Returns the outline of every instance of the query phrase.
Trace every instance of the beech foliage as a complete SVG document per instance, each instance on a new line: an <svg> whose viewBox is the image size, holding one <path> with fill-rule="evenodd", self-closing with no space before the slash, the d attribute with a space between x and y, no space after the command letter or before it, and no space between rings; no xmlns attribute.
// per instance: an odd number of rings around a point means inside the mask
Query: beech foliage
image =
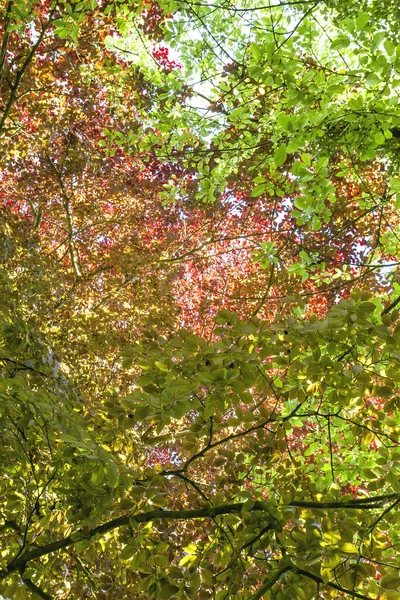
<svg viewBox="0 0 400 600"><path fill-rule="evenodd" d="M400 12L396 2L369 0L347 5L336 0L209 0L148 0L3 0L0 6L0 206L0 595L14 599L135 599L292 600L327 599L396 600L399 587L400 424L399 221L400 195L400 46L398 42Z"/></svg>

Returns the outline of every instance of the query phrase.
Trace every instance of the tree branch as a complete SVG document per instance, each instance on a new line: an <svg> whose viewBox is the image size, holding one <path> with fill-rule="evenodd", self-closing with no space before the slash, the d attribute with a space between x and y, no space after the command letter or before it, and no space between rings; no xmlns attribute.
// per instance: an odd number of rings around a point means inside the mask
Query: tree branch
<svg viewBox="0 0 400 600"><path fill-rule="evenodd" d="M306 571L298 568L293 564L291 568L292 572L296 574L301 575L308 578L313 580L318 584L323 586L327 586L332 588L347 595L352 598L358 598L362 600L373 600L372 596L367 596L358 592L353 589L351 590L343 587L333 582L324 582L322 578Z"/></svg>
<svg viewBox="0 0 400 600"><path fill-rule="evenodd" d="M266 592L272 588L279 579L281 575L290 570L292 570L292 564L286 564L278 570L276 573L266 580L259 590L248 599L251 600L257 600L261 599Z"/></svg>
<svg viewBox="0 0 400 600"><path fill-rule="evenodd" d="M72 266L77 279L82 278L82 271L80 261L80 256L74 240L74 231L72 217L70 207L70 203L73 195L68 195L67 191L65 187L61 172L60 171L48 155L48 162L55 173L60 186L66 218L68 239L68 248Z"/></svg>
<svg viewBox="0 0 400 600"><path fill-rule="evenodd" d="M51 11L49 17L48 22L42 26L42 29L37 40L33 46L26 59L17 73L14 83L10 85L10 94L4 110L3 115L0 121L0 133L3 128L6 121L7 120L14 102L17 97L17 91L24 75L36 52L36 51L43 40L47 29L51 26L54 13L57 7L58 2L56 2Z"/></svg>
<svg viewBox="0 0 400 600"><path fill-rule="evenodd" d="M19 570L21 577L21 578L23 582L29 590L44 600L53 600L52 596L49 595L38 587L31 579L24 577L24 575L25 565L23 565L17 570Z"/></svg>
<svg viewBox="0 0 400 600"><path fill-rule="evenodd" d="M4 64L7 52L8 41L10 32L9 27L11 19L10 15L14 1L15 0L8 0L5 17L4 24L4 28L3 39L1 48L0 53L0 93L3 79Z"/></svg>
<svg viewBox="0 0 400 600"><path fill-rule="evenodd" d="M290 502L287 506L302 508L319 508L323 509L334 508L357 509L369 509L378 508L389 501L392 500L400 499L400 493L394 493L392 494L384 495L367 498L356 499L347 501L329 502L295 501Z"/></svg>
<svg viewBox="0 0 400 600"><path fill-rule="evenodd" d="M381 312L381 316L387 314L395 308L397 307L400 302L400 296L397 298L390 304Z"/></svg>
<svg viewBox="0 0 400 600"><path fill-rule="evenodd" d="M77 530L82 536L71 535L57 541L29 550L9 563L5 569L0 570L0 580L4 579L14 572L19 570L31 561L66 548L83 539L91 539L121 527L128 526L133 521L137 523L145 523L156 520L182 520L214 518L218 516L240 512L245 504L243 502L210 507L175 511L159 509L143 513L123 515L100 525L88 531ZM371 510L380 506L390 500L400 499L400 493L363 499L337 502L294 501L284 506L320 509L356 509ZM256 501L251 511L269 512L270 508L268 503ZM279 524L271 515L271 529L279 529Z"/></svg>

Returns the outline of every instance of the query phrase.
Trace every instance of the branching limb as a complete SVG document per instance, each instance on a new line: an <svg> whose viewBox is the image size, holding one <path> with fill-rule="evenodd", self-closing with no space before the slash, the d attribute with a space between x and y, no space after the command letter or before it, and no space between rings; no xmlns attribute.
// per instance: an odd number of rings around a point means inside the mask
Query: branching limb
<svg viewBox="0 0 400 600"><path fill-rule="evenodd" d="M21 566L18 570L19 570L23 583L25 584L27 588L37 596L43 599L44 600L53 600L53 597L49 595L38 587L36 584L34 584L32 580L26 577L24 577L25 566Z"/></svg>
<svg viewBox="0 0 400 600"><path fill-rule="evenodd" d="M282 574L290 570L292 570L292 566L290 564L286 564L276 571L272 576L268 578L257 592L251 596L249 600L260 600L266 592L272 588L278 581Z"/></svg>
<svg viewBox="0 0 400 600"><path fill-rule="evenodd" d="M0 92L3 78L4 65L7 52L8 41L10 32L9 29L11 19L10 15L14 1L15 0L8 0L8 1L5 13L4 28L3 38L0 53Z"/></svg>
<svg viewBox="0 0 400 600"><path fill-rule="evenodd" d="M344 594L349 597L354 598L358 598L361 600L373 600L372 596L367 596L356 591L345 588L340 585L333 582L324 582L322 578L307 571L297 568L294 564L290 569L292 572L305 577L312 580L317 583L317 585L330 587Z"/></svg>
<svg viewBox="0 0 400 600"><path fill-rule="evenodd" d="M4 363L9 363L15 365L18 369L19 370L27 370L41 375L44 377L49 377L49 375L26 364L15 360L8 357L0 357L0 361Z"/></svg>
<svg viewBox="0 0 400 600"><path fill-rule="evenodd" d="M80 262L80 256L74 240L74 230L71 212L70 204L72 196L68 194L60 171L50 157L48 157L48 161L56 176L60 187L66 217L68 241L68 248L72 266L77 279L82 278L82 270Z"/></svg>
<svg viewBox="0 0 400 600"><path fill-rule="evenodd" d="M387 514L400 503L400 498L397 499L397 500L384 510L381 514L374 522L371 526L368 531L371 533L379 522L384 518L386 514Z"/></svg>
<svg viewBox="0 0 400 600"><path fill-rule="evenodd" d="M400 296L397 298L390 304L381 312L381 316L382 316L389 313L390 312L399 305L400 301Z"/></svg>
<svg viewBox="0 0 400 600"><path fill-rule="evenodd" d="M10 94L0 121L0 133L4 126L4 125L10 114L13 105L17 98L17 92L22 79L30 64L38 48L42 42L46 33L53 21L53 16L59 3L56 1L50 13L48 21L43 25L40 33L35 43L32 47L21 67L17 72L14 83L10 84Z"/></svg>
<svg viewBox="0 0 400 600"><path fill-rule="evenodd" d="M133 520L137 523L146 523L156 520L174 521L196 519L213 519L219 516L241 512L245 504L243 501L239 503L227 504L197 509L180 510L172 511L160 509L137 514L129 514L118 517L100 525L88 531L81 531L81 537L69 536L54 542L28 550L23 554L9 563L5 569L0 570L0 580L6 578L12 573L19 570L29 562L71 546L81 539L91 539L118 528L128 526ZM356 500L333 502L294 501L285 506L298 507L304 507L314 509L357 509L370 510L380 506L392 499L400 500L400 493ZM269 505L263 502L256 501L251 511L269 512ZM271 516L271 529L279 525ZM358 596L365 599L365 596Z"/></svg>

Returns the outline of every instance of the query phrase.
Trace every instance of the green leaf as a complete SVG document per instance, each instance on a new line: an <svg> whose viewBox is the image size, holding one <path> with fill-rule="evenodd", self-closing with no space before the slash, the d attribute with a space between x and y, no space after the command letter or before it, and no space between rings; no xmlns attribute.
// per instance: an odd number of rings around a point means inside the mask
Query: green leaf
<svg viewBox="0 0 400 600"><path fill-rule="evenodd" d="M136 423L137 422L143 421L149 414L150 410L150 406L148 405L143 405L141 406L140 406L136 409L134 415Z"/></svg>
<svg viewBox="0 0 400 600"><path fill-rule="evenodd" d="M187 414L190 410L191 406L190 400L186 400L184 401L180 401L175 403L170 409L170 413L172 417L176 419L180 419L183 415Z"/></svg>
<svg viewBox="0 0 400 600"><path fill-rule="evenodd" d="M397 592L400 588L400 577L398 573L394 572L391 572L393 573L384 576L380 579L379 583L381 587L387 590L397 590Z"/></svg>
<svg viewBox="0 0 400 600"><path fill-rule="evenodd" d="M367 24L370 18L369 14L366 12L361 12L356 18L355 22L356 24L356 28L359 30L363 30Z"/></svg>
<svg viewBox="0 0 400 600"><path fill-rule="evenodd" d="M384 143L385 143L386 140L384 135L382 132L378 131L377 133L376 131L374 138L376 143L380 145Z"/></svg>
<svg viewBox="0 0 400 600"><path fill-rule="evenodd" d="M189 554L195 554L197 553L197 549L195 544L191 542L185 546L182 547L183 551Z"/></svg>
<svg viewBox="0 0 400 600"><path fill-rule="evenodd" d="M179 592L179 588L176 585L168 584L161 587L158 597L162 600L168 600L173 597Z"/></svg>
<svg viewBox="0 0 400 600"><path fill-rule="evenodd" d="M322 226L322 222L320 218L313 218L312 223L312 230L316 231L320 230Z"/></svg>
<svg viewBox="0 0 400 600"><path fill-rule="evenodd" d="M382 83L382 81L379 76L375 73L372 72L367 75L366 80L367 85L371 86L376 85L380 83Z"/></svg>
<svg viewBox="0 0 400 600"><path fill-rule="evenodd" d="M169 370L168 366L164 363L159 361L155 361L155 366L160 370L166 372L170 371Z"/></svg>
<svg viewBox="0 0 400 600"><path fill-rule="evenodd" d="M286 146L285 144L281 144L274 152L274 160L276 167L280 167L281 166L286 162L287 156L287 151Z"/></svg>
<svg viewBox="0 0 400 600"><path fill-rule="evenodd" d="M252 197L257 197L261 196L267 189L268 185L269 184L263 183L255 186L252 191L251 194Z"/></svg>
<svg viewBox="0 0 400 600"><path fill-rule="evenodd" d="M84 551L90 547L91 543L90 539L85 539L81 541L78 541L75 545L75 550L79 553L83 552Z"/></svg>
<svg viewBox="0 0 400 600"><path fill-rule="evenodd" d="M137 548L136 546L126 545L122 550L119 555L122 560L128 560L132 557L137 553Z"/></svg>
<svg viewBox="0 0 400 600"><path fill-rule="evenodd" d="M290 124L291 120L289 115L283 112L280 112L277 117L277 121L280 126L287 131L291 129Z"/></svg>
<svg viewBox="0 0 400 600"><path fill-rule="evenodd" d="M341 34L331 42L331 50L341 50L348 47L350 43L350 41L347 35L343 34Z"/></svg>
<svg viewBox="0 0 400 600"><path fill-rule="evenodd" d="M253 508L255 504L255 501L251 499L248 499L243 505L241 510L243 511L241 512L250 512Z"/></svg>
<svg viewBox="0 0 400 600"><path fill-rule="evenodd" d="M328 532L324 532L324 539L331 545L336 545L341 539L341 535L339 532L331 531L326 531Z"/></svg>

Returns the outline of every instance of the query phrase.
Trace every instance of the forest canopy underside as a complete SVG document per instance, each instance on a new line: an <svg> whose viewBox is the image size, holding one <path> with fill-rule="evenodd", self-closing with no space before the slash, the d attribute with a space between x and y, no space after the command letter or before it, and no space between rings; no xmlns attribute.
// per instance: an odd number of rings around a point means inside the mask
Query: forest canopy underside
<svg viewBox="0 0 400 600"><path fill-rule="evenodd" d="M356 3L333 0L1 0L0 17L0 599L187 600L398 600L400 585L400 268L400 43L400 8L396 0L361 0Z"/></svg>

